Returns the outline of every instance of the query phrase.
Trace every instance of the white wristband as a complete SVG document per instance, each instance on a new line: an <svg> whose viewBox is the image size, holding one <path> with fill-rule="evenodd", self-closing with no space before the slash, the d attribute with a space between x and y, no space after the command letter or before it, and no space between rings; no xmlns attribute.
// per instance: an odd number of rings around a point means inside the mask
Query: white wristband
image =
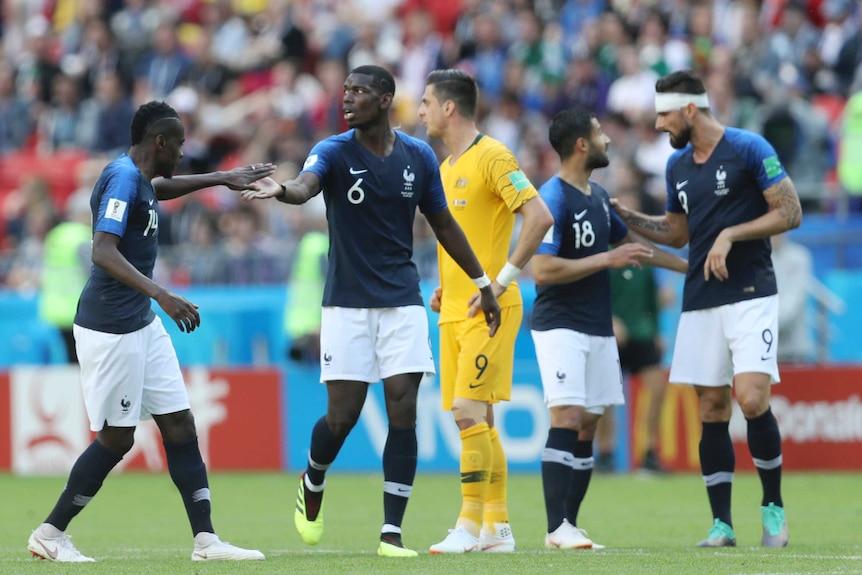
<svg viewBox="0 0 862 575"><path fill-rule="evenodd" d="M505 288L520 275L523 270L507 261L506 263L497 276L496 282Z"/></svg>
<svg viewBox="0 0 862 575"><path fill-rule="evenodd" d="M486 272L481 277L477 278L471 278L471 279L477 287L477 288L482 289L490 285L491 285L491 281L488 276Z"/></svg>

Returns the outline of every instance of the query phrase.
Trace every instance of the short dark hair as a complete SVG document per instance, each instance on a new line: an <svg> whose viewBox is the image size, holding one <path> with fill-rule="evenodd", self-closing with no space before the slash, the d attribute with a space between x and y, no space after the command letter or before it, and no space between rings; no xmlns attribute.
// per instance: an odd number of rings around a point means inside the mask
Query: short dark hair
<svg viewBox="0 0 862 575"><path fill-rule="evenodd" d="M552 146L562 160L572 155L575 144L579 138L590 138L593 127L592 120L595 115L581 108L574 108L561 111L554 116L549 127L549 139Z"/></svg>
<svg viewBox="0 0 862 575"><path fill-rule="evenodd" d="M395 92L395 82L391 73L383 67L375 65L362 65L351 70L349 74L359 74L373 76L372 86L380 90L381 94L389 93L394 96Z"/></svg>
<svg viewBox="0 0 862 575"><path fill-rule="evenodd" d="M691 70L681 70L669 74L659 79L656 83L655 88L656 92L661 93L675 92L680 93L696 95L703 94L706 92L703 81Z"/></svg>
<svg viewBox="0 0 862 575"><path fill-rule="evenodd" d="M455 103L456 107L462 116L471 119L475 117L477 107L479 91L476 80L465 71L457 69L433 70L427 77L426 84L433 87L439 100L443 102L451 100Z"/></svg>
<svg viewBox="0 0 862 575"><path fill-rule="evenodd" d="M169 105L164 102L152 101L140 106L136 112L131 124L131 145L140 144L154 125L162 120L169 119L173 119L180 120L179 114Z"/></svg>

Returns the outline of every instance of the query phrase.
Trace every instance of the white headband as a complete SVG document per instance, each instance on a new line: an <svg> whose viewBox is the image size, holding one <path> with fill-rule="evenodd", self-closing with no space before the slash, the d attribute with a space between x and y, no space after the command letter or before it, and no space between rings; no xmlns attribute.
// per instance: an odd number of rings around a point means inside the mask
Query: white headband
<svg viewBox="0 0 862 575"><path fill-rule="evenodd" d="M656 93L655 101L656 113L662 113L681 109L689 104L693 104L698 108L709 108L708 98L706 93L700 94L674 93Z"/></svg>

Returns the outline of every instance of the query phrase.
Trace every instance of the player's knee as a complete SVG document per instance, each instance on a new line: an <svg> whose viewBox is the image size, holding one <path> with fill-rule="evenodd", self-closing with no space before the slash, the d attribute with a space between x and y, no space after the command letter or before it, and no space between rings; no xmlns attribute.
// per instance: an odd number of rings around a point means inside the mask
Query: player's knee
<svg viewBox="0 0 862 575"><path fill-rule="evenodd" d="M106 448L113 453L119 456L123 456L131 450L134 444L134 428L112 428L106 427L97 433L97 440Z"/></svg>
<svg viewBox="0 0 862 575"><path fill-rule="evenodd" d="M337 437L346 437L354 427L359 417L360 411L348 410L331 410L327 413L326 420L327 426L332 434Z"/></svg>
<svg viewBox="0 0 862 575"><path fill-rule="evenodd" d="M768 396L759 394L751 394L751 395L738 399L739 406L743 414L746 419L753 419L765 413L769 406L768 401Z"/></svg>
<svg viewBox="0 0 862 575"><path fill-rule="evenodd" d="M453 398L452 413L457 425L463 430L486 421L488 410L488 404L480 401L462 398Z"/></svg>

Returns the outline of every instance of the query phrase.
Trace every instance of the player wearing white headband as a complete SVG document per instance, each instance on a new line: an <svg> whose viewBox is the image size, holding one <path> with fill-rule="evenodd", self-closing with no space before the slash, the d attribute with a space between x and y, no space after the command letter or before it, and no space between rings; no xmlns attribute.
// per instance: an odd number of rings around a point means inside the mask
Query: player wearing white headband
<svg viewBox="0 0 862 575"><path fill-rule="evenodd" d="M731 385L747 424L749 449L762 483L763 547L786 547L788 533L781 493L781 435L769 402L771 385L780 381L776 357L778 326L778 295L771 257L769 237L800 226L802 214L798 196L772 145L758 134L722 125L710 112L703 82L690 71L678 71L662 78L656 83L656 129L667 132L676 151L668 161L666 171L667 199L665 215L651 217L614 205L626 224L654 242L679 247L689 244L689 264L670 375L671 382L693 385L698 395L702 422L700 461L714 520L708 538L697 545L707 547L736 546L731 517L731 488L735 466L735 456L729 430L731 411Z"/></svg>

